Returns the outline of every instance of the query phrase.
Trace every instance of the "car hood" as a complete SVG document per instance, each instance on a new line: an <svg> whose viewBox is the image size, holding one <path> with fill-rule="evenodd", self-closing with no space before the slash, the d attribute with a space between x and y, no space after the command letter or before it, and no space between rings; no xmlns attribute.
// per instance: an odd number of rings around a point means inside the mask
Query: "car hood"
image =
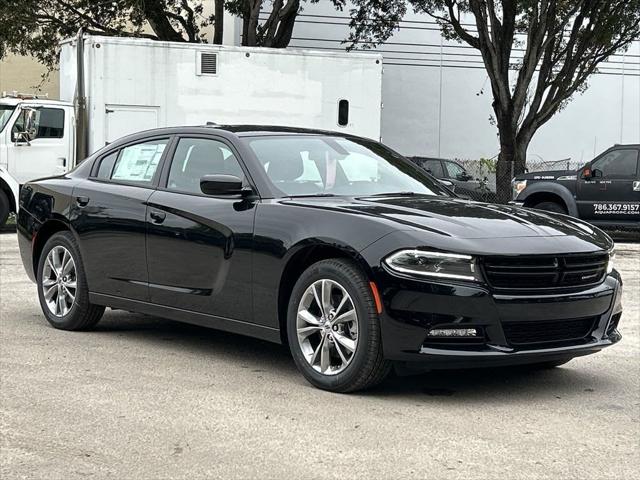
<svg viewBox="0 0 640 480"><path fill-rule="evenodd" d="M482 239L497 238L574 236L606 249L610 241L606 235L582 221L562 215L503 205L488 204L454 198L417 196L344 198L346 197L291 199L287 203L303 204L308 207L329 209L371 216L390 223L395 230L419 230L442 236L464 239Z"/></svg>

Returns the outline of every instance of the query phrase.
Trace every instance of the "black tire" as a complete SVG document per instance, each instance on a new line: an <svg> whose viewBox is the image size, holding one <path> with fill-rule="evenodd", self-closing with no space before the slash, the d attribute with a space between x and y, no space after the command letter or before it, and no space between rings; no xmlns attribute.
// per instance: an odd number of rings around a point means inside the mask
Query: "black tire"
<svg viewBox="0 0 640 480"><path fill-rule="evenodd" d="M82 260L78 246L72 232L57 232L47 241L40 256L37 268L37 286L40 305L47 320L54 328L73 331L90 329L96 325L102 317L105 307L94 305L89 302L89 294ZM48 254L57 246L63 247L70 253L74 263L76 273L75 278L76 282L75 299L69 311L64 316L56 316L49 308L46 302L43 285L43 273Z"/></svg>
<svg viewBox="0 0 640 480"><path fill-rule="evenodd" d="M370 388L384 380L391 370L391 362L384 360L379 320L374 299L368 279L354 262L343 259L330 259L318 262L309 267L300 277L293 288L289 303L287 317L287 335L292 355L297 367L306 379L315 386L328 391L346 393ZM339 283L347 292L351 298L357 315L358 331L355 352L344 370L332 375L327 375L315 370L305 358L298 340L296 326L298 307L306 290L319 279L328 279Z"/></svg>
<svg viewBox="0 0 640 480"><path fill-rule="evenodd" d="M568 214L567 210L565 206L557 202L551 201L544 201L546 202L541 202L533 206L534 210L535 209L546 211L563 214Z"/></svg>
<svg viewBox="0 0 640 480"><path fill-rule="evenodd" d="M6 194L3 190L0 190L0 227L2 227L6 224L10 211L10 205L9 200Z"/></svg>

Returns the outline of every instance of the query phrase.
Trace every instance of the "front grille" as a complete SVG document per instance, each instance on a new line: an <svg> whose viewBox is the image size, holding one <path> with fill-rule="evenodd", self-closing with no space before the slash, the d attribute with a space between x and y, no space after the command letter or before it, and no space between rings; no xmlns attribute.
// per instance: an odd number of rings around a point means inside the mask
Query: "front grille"
<svg viewBox="0 0 640 480"><path fill-rule="evenodd" d="M482 267L486 278L489 285L498 290L508 290L515 291L568 289L593 285L602 282L606 273L608 258L608 253L595 254L551 256L499 257L487 257L482 260Z"/></svg>
<svg viewBox="0 0 640 480"><path fill-rule="evenodd" d="M589 317L580 319L545 321L526 321L512 322L506 321L502 323L504 333L506 338L509 343L515 346L541 344L578 342L587 338L594 328L598 317Z"/></svg>

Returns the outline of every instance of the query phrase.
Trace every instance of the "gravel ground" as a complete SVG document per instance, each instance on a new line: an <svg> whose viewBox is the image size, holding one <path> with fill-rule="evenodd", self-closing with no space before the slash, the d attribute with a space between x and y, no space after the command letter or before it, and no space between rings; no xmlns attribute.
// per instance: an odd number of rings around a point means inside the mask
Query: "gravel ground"
<svg viewBox="0 0 640 480"><path fill-rule="evenodd" d="M486 478L578 478L583 479L636 478L640 465L640 244L618 244L618 265L625 281L624 302L626 309L621 322L622 343L603 352L575 360L557 370L538 372L499 370L435 373L416 377L392 378L373 391L352 395L336 395L314 389L298 374L285 348L248 338L129 313L108 310L97 331L82 333L61 332L48 326L40 312L35 287L24 274L14 233L0 234L0 479L28 478L69 479L89 477L128 479L183 478Z"/></svg>

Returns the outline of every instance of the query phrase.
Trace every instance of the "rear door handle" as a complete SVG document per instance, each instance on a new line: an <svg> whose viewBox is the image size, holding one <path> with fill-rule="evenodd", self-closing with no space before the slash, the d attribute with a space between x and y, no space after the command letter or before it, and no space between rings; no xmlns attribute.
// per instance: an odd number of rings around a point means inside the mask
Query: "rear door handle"
<svg viewBox="0 0 640 480"><path fill-rule="evenodd" d="M160 211L152 210L150 213L150 217L153 223L160 224L164 221L166 217L165 213Z"/></svg>
<svg viewBox="0 0 640 480"><path fill-rule="evenodd" d="M76 198L76 202L79 207L84 207L88 204L90 200L89 197L83 196L77 196Z"/></svg>
<svg viewBox="0 0 640 480"><path fill-rule="evenodd" d="M633 191L640 191L640 181L634 181L633 184Z"/></svg>

